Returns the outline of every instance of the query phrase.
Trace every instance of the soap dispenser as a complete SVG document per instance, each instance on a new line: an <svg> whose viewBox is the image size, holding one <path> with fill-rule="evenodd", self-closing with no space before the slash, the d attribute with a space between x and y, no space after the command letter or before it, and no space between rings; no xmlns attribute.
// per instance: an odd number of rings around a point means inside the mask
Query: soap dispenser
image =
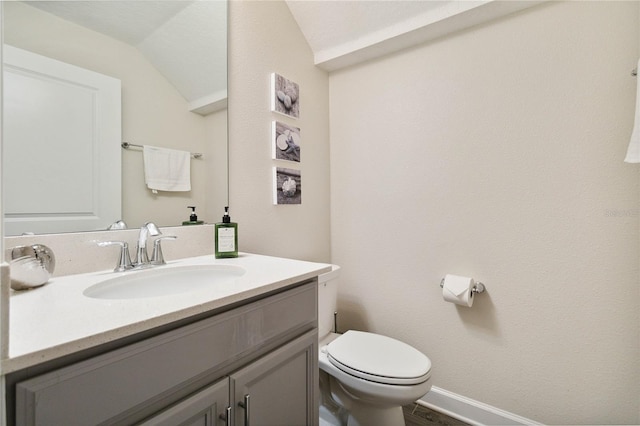
<svg viewBox="0 0 640 426"><path fill-rule="evenodd" d="M188 206L187 208L191 209L192 211L190 216L189 221L184 221L183 220L182 225L199 225L204 224L204 221L198 220L197 216L195 212L196 207L194 206Z"/></svg>
<svg viewBox="0 0 640 426"><path fill-rule="evenodd" d="M237 223L232 222L228 211L230 207L226 206L224 215L221 222L215 224L215 258L233 258L238 257L238 242Z"/></svg>

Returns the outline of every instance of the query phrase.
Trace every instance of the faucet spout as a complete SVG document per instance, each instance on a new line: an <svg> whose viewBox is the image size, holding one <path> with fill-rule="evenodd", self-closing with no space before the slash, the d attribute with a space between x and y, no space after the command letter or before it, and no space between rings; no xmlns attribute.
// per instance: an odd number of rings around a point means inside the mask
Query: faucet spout
<svg viewBox="0 0 640 426"><path fill-rule="evenodd" d="M140 228L140 231L138 241L138 247L146 248L146 244L149 236L157 236L162 234L158 227L152 222L148 222Z"/></svg>
<svg viewBox="0 0 640 426"><path fill-rule="evenodd" d="M140 230L136 252L136 259L134 262L134 267L144 267L151 264L148 257L147 246L147 241L150 236L157 236L162 234L158 227L152 222L146 222L140 229Z"/></svg>

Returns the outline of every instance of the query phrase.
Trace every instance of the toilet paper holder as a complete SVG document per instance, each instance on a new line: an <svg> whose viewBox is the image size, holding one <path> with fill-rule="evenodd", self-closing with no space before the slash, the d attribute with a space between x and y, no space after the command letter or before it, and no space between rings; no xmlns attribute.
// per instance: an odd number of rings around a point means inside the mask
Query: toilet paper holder
<svg viewBox="0 0 640 426"><path fill-rule="evenodd" d="M479 294L484 292L485 290L485 286L483 283L479 282L475 282L474 285L471 290L474 293ZM440 287L443 288L444 284L445 278L442 278L440 283Z"/></svg>

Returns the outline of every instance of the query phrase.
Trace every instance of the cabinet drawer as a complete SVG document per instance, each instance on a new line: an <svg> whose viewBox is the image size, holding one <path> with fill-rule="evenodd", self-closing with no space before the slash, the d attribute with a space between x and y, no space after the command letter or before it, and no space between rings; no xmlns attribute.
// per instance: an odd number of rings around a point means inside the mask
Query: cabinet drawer
<svg viewBox="0 0 640 426"><path fill-rule="evenodd" d="M237 366L239 361L248 362L259 355L255 352L275 342L283 342L316 327L317 321L316 285L314 281L140 342L18 383L16 389L16 420L18 425L81 425L107 423L127 423L124 419L143 412L146 406L161 401L168 404L182 397L178 391L181 387L200 378L220 373L218 378L227 373L225 367Z"/></svg>

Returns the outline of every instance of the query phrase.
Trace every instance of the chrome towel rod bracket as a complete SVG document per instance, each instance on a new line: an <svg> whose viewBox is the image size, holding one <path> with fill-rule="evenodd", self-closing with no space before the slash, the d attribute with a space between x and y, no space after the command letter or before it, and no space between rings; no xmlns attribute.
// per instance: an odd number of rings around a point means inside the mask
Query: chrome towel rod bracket
<svg viewBox="0 0 640 426"><path fill-rule="evenodd" d="M121 144L122 148L127 149L131 148L132 147L143 148L143 146L138 144L135 144L123 141ZM201 153L192 153L194 152L190 153L193 158L197 159L202 158L203 154Z"/></svg>

